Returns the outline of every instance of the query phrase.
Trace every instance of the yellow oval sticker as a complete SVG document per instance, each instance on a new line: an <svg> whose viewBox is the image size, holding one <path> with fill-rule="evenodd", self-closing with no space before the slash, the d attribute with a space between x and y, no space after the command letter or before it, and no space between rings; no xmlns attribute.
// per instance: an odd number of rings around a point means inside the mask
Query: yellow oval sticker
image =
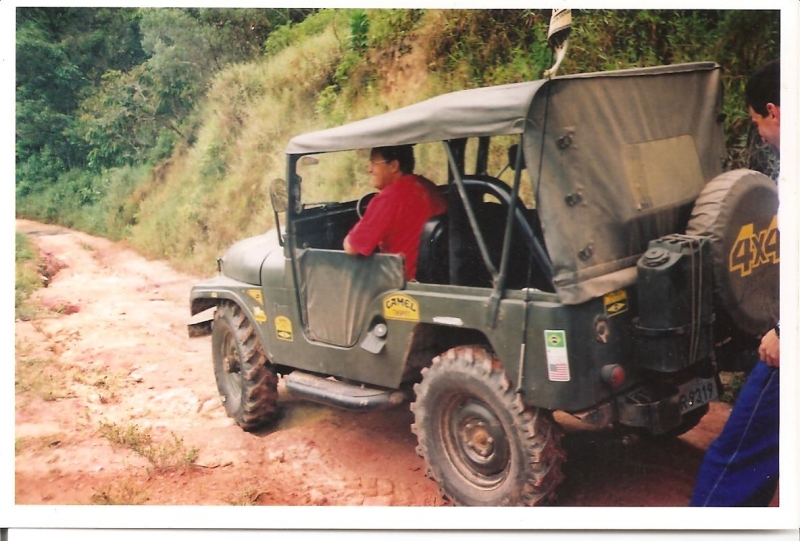
<svg viewBox="0 0 800 541"><path fill-rule="evenodd" d="M282 340L291 341L293 340L292 324L288 317L283 316L279 316L275 318L275 325L277 338Z"/></svg>
<svg viewBox="0 0 800 541"><path fill-rule="evenodd" d="M383 315L387 319L406 321L420 321L419 305L417 301L408 295L402 294L392 294L383 299Z"/></svg>

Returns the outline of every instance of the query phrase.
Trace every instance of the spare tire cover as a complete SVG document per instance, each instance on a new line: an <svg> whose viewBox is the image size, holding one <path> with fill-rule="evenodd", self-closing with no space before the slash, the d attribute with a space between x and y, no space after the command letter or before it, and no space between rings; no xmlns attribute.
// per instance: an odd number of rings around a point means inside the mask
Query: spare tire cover
<svg viewBox="0 0 800 541"><path fill-rule="evenodd" d="M715 309L724 311L741 331L754 336L760 336L776 324L779 314L779 234L777 226L778 194L775 182L765 175L751 170L739 169L720 174L707 184L696 201L687 229L687 235L708 235L710 239L714 274L714 289Z"/></svg>

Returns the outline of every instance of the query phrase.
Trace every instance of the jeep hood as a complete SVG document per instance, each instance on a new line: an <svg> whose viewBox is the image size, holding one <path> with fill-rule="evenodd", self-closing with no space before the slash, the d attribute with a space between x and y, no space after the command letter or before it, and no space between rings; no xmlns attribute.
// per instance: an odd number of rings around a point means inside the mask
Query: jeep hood
<svg viewBox="0 0 800 541"><path fill-rule="evenodd" d="M262 235L245 239L234 244L228 249L222 259L222 271L225 276L248 284L261 285L261 270L264 260L276 249L283 250L279 243L276 229L273 229Z"/></svg>
<svg viewBox="0 0 800 541"><path fill-rule="evenodd" d="M575 304L634 283L636 276L635 262L646 249L648 240L672 233L683 233L692 204L706 183L720 173L726 156L722 126L722 93L720 67L710 62L562 76L551 79L467 90L440 96L378 116L326 130L293 137L286 150L290 156L484 136L522 134L525 159L528 165L548 251L554 267L554 285L562 303Z"/></svg>

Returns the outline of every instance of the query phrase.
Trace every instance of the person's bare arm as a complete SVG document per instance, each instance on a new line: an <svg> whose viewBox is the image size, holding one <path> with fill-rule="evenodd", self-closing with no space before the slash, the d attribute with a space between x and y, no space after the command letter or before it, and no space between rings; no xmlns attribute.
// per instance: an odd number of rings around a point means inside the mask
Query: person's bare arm
<svg viewBox="0 0 800 541"><path fill-rule="evenodd" d="M780 367L780 362L779 358L780 340L774 328L772 329L762 338L759 350L759 356L767 365L775 367Z"/></svg>
<svg viewBox="0 0 800 541"><path fill-rule="evenodd" d="M356 255L359 253L352 246L349 241L349 235L345 237L343 244L343 248L345 252L349 255Z"/></svg>

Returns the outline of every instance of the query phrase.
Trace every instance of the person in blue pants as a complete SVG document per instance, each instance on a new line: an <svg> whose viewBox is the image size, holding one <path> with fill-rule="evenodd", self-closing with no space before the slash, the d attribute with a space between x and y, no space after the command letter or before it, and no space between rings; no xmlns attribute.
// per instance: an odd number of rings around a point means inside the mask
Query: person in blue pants
<svg viewBox="0 0 800 541"><path fill-rule="evenodd" d="M780 323L763 337L758 351L760 360L756 363L739 395L722 432L708 449L701 463L690 505L700 507L765 506L771 501L778 486L778 445L780 421ZM780 63L776 60L758 69L749 79L745 91L745 99L748 110L761 138L776 150L780 151Z"/></svg>
<svg viewBox="0 0 800 541"><path fill-rule="evenodd" d="M779 404L780 324L763 336L759 349L759 360L749 375L722 432L707 450L700 468L690 506L768 506L777 489L779 472ZM780 68L777 60L767 64L755 72L748 81L745 92L746 103L751 117L763 140L779 151L780 145Z"/></svg>

